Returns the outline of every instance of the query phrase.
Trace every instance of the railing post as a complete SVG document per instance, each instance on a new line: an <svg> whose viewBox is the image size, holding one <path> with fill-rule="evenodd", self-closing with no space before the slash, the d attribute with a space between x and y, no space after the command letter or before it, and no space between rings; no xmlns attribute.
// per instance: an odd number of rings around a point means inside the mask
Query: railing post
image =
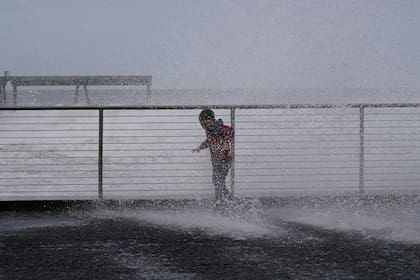
<svg viewBox="0 0 420 280"><path fill-rule="evenodd" d="M75 91L75 95L74 104L77 104L78 103L79 93L79 89L80 85L76 85Z"/></svg>
<svg viewBox="0 0 420 280"><path fill-rule="evenodd" d="M91 104L88 91L87 86L88 85L85 85L83 86L86 100L87 104Z"/></svg>
<svg viewBox="0 0 420 280"><path fill-rule="evenodd" d="M363 194L365 190L364 179L364 108L365 108L362 104L359 109L360 124L359 135L360 139L359 140L359 145L360 149L359 154L359 194Z"/></svg>
<svg viewBox="0 0 420 280"><path fill-rule="evenodd" d="M151 96L151 86L150 82L147 82L146 85L146 104L149 105L151 104L152 97Z"/></svg>
<svg viewBox="0 0 420 280"><path fill-rule="evenodd" d="M2 100L0 101L2 105L7 106L6 86L8 81L9 76L9 72L8 71L4 71L4 76L3 81L1 85L0 92L0 96Z"/></svg>
<svg viewBox="0 0 420 280"><path fill-rule="evenodd" d="M5 86L4 86L6 82L7 81L3 81L1 85L0 86L0 105L2 105L6 106L6 99Z"/></svg>
<svg viewBox="0 0 420 280"><path fill-rule="evenodd" d="M99 200L103 200L103 109L99 109L99 125L98 146L98 196Z"/></svg>
<svg viewBox="0 0 420 280"><path fill-rule="evenodd" d="M13 84L13 105L16 106L17 106L17 93L18 95L17 90L17 85L15 84Z"/></svg>
<svg viewBox="0 0 420 280"><path fill-rule="evenodd" d="M233 106L231 109L231 126L233 130L233 136L231 142L232 163L231 170L231 189L232 195L234 195L235 187L235 128L236 114L235 109Z"/></svg>

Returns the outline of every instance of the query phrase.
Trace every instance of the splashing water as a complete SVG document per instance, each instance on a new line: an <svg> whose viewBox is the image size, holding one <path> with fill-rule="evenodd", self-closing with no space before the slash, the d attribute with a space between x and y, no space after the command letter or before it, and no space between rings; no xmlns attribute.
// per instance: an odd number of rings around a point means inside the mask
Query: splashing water
<svg viewBox="0 0 420 280"><path fill-rule="evenodd" d="M236 238L257 237L272 234L272 230L266 225L256 221L254 222L240 218L236 218L228 217L217 214L202 212L198 212L194 213L190 212L170 212L166 211L161 213L151 212L142 213L142 216L137 216L140 220L143 219L147 221L164 225L188 229L194 229L194 228L202 230L211 235L225 235Z"/></svg>
<svg viewBox="0 0 420 280"><path fill-rule="evenodd" d="M100 211L95 214L96 217L119 218L131 219L139 223L145 223L162 226L176 230L191 231L201 231L211 236L219 235L226 236L237 240L241 239L267 237L273 236L284 233L283 229L268 223L257 217L252 217L252 215L236 215L232 213L228 215L221 214L210 210L201 209L179 210L159 210L125 209L120 211Z"/></svg>
<svg viewBox="0 0 420 280"><path fill-rule="evenodd" d="M373 213L362 209L362 210L351 211L347 209L318 208L275 208L268 210L270 216L287 221L325 228L326 229L360 233L365 236L384 240L408 242L413 243L420 243L420 218L418 214L418 209L412 208L406 208L378 211Z"/></svg>
<svg viewBox="0 0 420 280"><path fill-rule="evenodd" d="M313 203L309 206L304 204L276 206L265 208L258 199L238 199L228 207L228 211L217 211L210 205L201 205L182 207L124 207L112 210L101 208L91 209L85 212L73 212L57 214L34 213L30 214L6 213L0 217L0 231L20 230L27 228L55 226L77 226L96 219L125 219L141 225L154 225L163 227L173 230L197 233L201 232L209 236L225 236L237 240L253 238L267 238L298 237L299 232L289 227L288 222L295 223L328 230L359 233L369 238L401 242L420 244L420 221L418 201L410 203L406 201L394 201L386 203L371 201L364 205L358 200L340 200L328 205Z"/></svg>
<svg viewBox="0 0 420 280"><path fill-rule="evenodd" d="M202 232L210 236L226 236L230 238L238 240L242 239L270 237L283 235L287 232L282 226L272 224L265 220L263 211L263 207L258 199L236 199L224 208L218 208L213 205L205 203L199 205L182 207L148 207L144 208L132 207L125 207L115 210L100 210L94 211L89 214L89 218L98 219L106 218L115 219L128 219L140 224L150 224L160 226L171 229L192 232Z"/></svg>

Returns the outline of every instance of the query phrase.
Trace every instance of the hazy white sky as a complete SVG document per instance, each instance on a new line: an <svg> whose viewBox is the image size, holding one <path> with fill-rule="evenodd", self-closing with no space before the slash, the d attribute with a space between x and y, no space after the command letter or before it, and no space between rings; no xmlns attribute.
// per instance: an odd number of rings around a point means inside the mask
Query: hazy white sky
<svg viewBox="0 0 420 280"><path fill-rule="evenodd" d="M81 0L0 0L0 71L8 70L15 74L51 75L92 74L152 74L155 88L309 88L362 87L420 87L420 0L290 0Z"/></svg>

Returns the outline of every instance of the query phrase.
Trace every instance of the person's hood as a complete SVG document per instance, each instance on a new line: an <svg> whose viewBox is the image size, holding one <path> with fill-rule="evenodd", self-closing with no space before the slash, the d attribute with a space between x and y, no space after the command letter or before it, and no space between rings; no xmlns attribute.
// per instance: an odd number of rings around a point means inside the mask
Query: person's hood
<svg viewBox="0 0 420 280"><path fill-rule="evenodd" d="M216 134L218 130L220 127L221 125L222 127L223 123L222 119L219 119L215 121L212 128L210 130L211 134Z"/></svg>

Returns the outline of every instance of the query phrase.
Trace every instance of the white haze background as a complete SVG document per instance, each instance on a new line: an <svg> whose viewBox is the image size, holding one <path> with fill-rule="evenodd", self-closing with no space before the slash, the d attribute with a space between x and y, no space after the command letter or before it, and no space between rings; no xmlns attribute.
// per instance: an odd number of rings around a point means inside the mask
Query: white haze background
<svg viewBox="0 0 420 280"><path fill-rule="evenodd" d="M153 101L158 104L177 103L188 103L199 95L198 103L270 103L389 102L419 102L420 72L420 0L392 0L348 1L324 0L291 1L267 0L256 1L242 0L225 1L221 0L151 0L147 1L125 0L80 0L66 1L44 0L1 0L0 5L0 71L8 70L17 75L50 75L153 74ZM336 212L322 209L290 209L286 211L271 210L269 217L342 230L353 229L373 237L418 243L419 221L416 208L407 207L383 216L358 213L351 215L344 210ZM279 228L272 228L273 223L223 219L204 213L139 212L119 214L136 220L184 228L205 228L210 232L239 238L261 236L274 232L284 234ZM66 224L74 220L45 218L35 222L2 216L1 230L35 225ZM34 96L20 95L21 104L57 102L37 99L42 97L33 92ZM239 100L228 93L246 88L246 99ZM269 89L264 97L259 95L262 88ZM340 92L345 98L333 99ZM95 103L105 102L92 97ZM144 100L133 100L138 104Z"/></svg>
<svg viewBox="0 0 420 280"><path fill-rule="evenodd" d="M163 0L136 1L88 0L61 1L49 0L25 0L5 1L1 2L0 17L0 70L8 70L17 75L152 74L154 81L153 89L261 89L289 89L302 88L309 89L360 88L420 88L420 2L415 0L393 1L388 0L350 1L321 0L307 1L291 1L269 0L258 1L240 0L181 0L177 1Z"/></svg>

